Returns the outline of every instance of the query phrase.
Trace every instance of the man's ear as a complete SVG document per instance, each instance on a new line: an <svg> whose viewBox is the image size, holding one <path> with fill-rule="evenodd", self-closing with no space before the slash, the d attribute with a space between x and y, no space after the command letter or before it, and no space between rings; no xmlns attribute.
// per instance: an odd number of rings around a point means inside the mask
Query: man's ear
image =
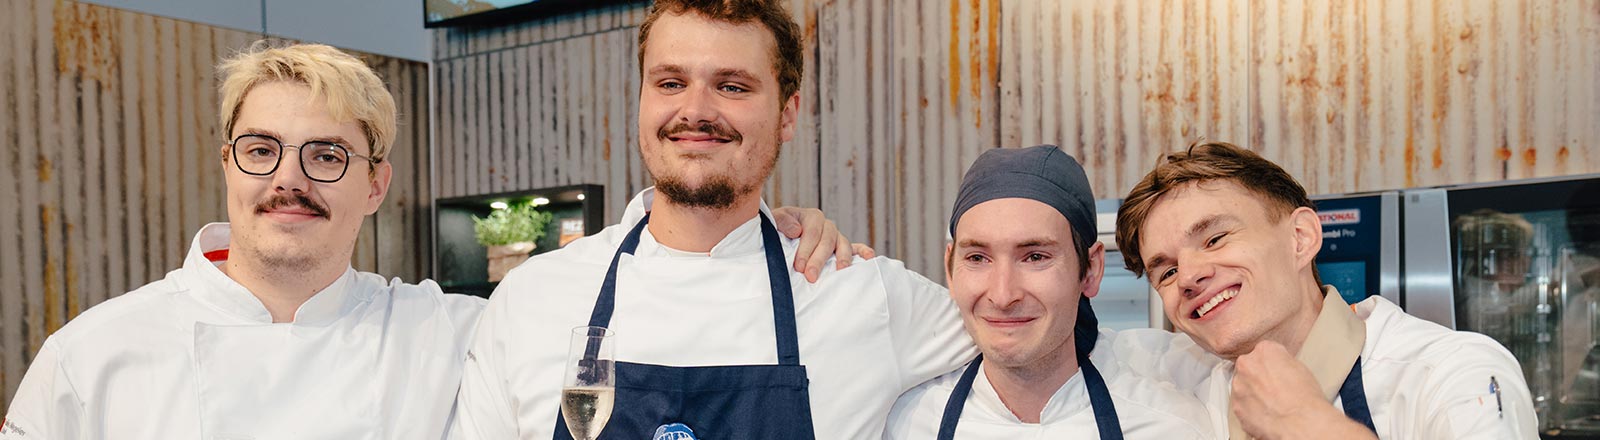
<svg viewBox="0 0 1600 440"><path fill-rule="evenodd" d="M947 243L945 248L944 257L945 264L946 286L950 286L952 281L951 273L953 269L953 243Z"/></svg>
<svg viewBox="0 0 1600 440"><path fill-rule="evenodd" d="M1085 297L1092 298L1098 295L1104 271L1105 259L1105 251L1103 243L1096 241L1089 249L1087 254L1089 261L1087 269L1082 275L1082 292Z"/></svg>
<svg viewBox="0 0 1600 440"><path fill-rule="evenodd" d="M368 205L366 211L366 215L372 215L379 209L388 192L392 177L393 170L389 160L384 161L376 164L375 163L370 180L370 190L368 200Z"/></svg>
<svg viewBox="0 0 1600 440"><path fill-rule="evenodd" d="M228 173L232 161L231 154L231 145L224 144L219 150L219 166L220 176L226 188L229 184Z"/></svg>
<svg viewBox="0 0 1600 440"><path fill-rule="evenodd" d="M780 129L781 141L785 143L791 141L794 135L797 122L800 99L800 95L797 91L784 101L781 107L781 125Z"/></svg>
<svg viewBox="0 0 1600 440"><path fill-rule="evenodd" d="M1323 231L1319 215L1310 207L1299 207L1290 213L1288 218L1293 234L1294 254L1297 269L1306 270L1315 263L1315 259L1322 246L1323 238Z"/></svg>

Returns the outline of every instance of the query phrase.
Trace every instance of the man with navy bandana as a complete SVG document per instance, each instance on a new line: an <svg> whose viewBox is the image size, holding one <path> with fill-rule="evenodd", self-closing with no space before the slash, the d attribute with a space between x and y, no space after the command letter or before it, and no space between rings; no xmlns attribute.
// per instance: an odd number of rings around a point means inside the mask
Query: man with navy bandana
<svg viewBox="0 0 1600 440"><path fill-rule="evenodd" d="M1211 428L1199 401L1162 384L1126 373L1107 350L1095 351L1101 333L1089 300L1098 293L1104 266L1104 246L1096 241L1093 196L1081 164L1054 146L988 150L974 162L961 185L951 220L952 243L946 246L947 282L968 331L983 354L965 367L929 381L904 394L894 406L885 438L895 439L1128 438L1173 439L1210 438Z"/></svg>

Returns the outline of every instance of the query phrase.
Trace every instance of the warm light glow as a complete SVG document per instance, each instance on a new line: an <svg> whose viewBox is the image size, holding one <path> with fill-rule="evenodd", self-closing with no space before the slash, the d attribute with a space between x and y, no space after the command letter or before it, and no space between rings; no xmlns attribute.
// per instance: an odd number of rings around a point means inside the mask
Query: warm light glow
<svg viewBox="0 0 1600 440"><path fill-rule="evenodd" d="M490 207L497 210L503 210L508 208L510 206L506 202L502 201L495 201L490 203Z"/></svg>
<svg viewBox="0 0 1600 440"><path fill-rule="evenodd" d="M586 196L586 195L581 193L576 196L576 199L580 201L585 200Z"/></svg>
<svg viewBox="0 0 1600 440"><path fill-rule="evenodd" d="M532 204L535 206L540 206L545 205L550 203L550 199L543 197L537 197L532 200Z"/></svg>

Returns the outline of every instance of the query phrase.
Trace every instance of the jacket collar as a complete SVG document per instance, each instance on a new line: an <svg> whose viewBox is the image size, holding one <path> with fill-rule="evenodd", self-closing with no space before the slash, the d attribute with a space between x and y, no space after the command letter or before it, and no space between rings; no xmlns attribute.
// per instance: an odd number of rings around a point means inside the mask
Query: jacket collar
<svg viewBox="0 0 1600 440"><path fill-rule="evenodd" d="M1324 285L1324 301L1322 308L1296 358L1310 369L1326 400L1333 401L1362 351L1366 340L1366 324L1345 301L1340 293L1332 285ZM1229 429L1231 438L1246 439L1251 437L1246 436L1236 416L1229 410Z"/></svg>
<svg viewBox="0 0 1600 440"><path fill-rule="evenodd" d="M1039 417L1040 425L1048 425L1063 421L1083 411L1090 410L1092 405L1084 380L1081 368L1056 390L1047 402ZM980 373L975 378L970 399L996 420L1019 425L1024 424L1004 403L1000 398L997 391L987 377L987 370L992 367L990 363L980 364Z"/></svg>
<svg viewBox="0 0 1600 440"><path fill-rule="evenodd" d="M1332 401L1339 391L1352 367L1360 355L1366 339L1366 324L1355 314L1351 306L1345 302L1342 296L1332 285L1324 286L1324 304L1306 340L1296 358L1310 368L1326 399Z"/></svg>
<svg viewBox="0 0 1600 440"><path fill-rule="evenodd" d="M231 230L229 223L211 223L202 228L193 240L178 277L179 284L198 300L227 314L250 323L271 324L272 318L265 306L247 289L222 272L220 266L226 262ZM293 324L307 326L326 326L363 302L371 299L372 289L357 288L355 270L348 268L343 274L327 287L313 295L297 310Z"/></svg>
<svg viewBox="0 0 1600 440"><path fill-rule="evenodd" d="M706 257L715 259L742 256L762 253L762 239L760 229L760 219L757 215L733 230L714 246ZM621 224L630 230L646 215L655 195L655 187L649 187L637 194L629 203L622 216ZM643 257L679 257L693 254L667 248L656 241L647 227L642 235L635 255ZM772 214L767 204L762 199L759 210L770 218Z"/></svg>

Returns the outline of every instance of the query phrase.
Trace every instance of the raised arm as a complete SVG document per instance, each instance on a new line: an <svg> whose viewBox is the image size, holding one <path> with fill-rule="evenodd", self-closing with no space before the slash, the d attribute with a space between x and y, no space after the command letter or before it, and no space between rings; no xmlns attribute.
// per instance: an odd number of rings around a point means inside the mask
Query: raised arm
<svg viewBox="0 0 1600 440"><path fill-rule="evenodd" d="M774 223L780 233L789 238L799 239L794 262L794 270L805 275L807 280L814 283L818 280L824 265L829 258L835 258L836 269L842 269L849 266L857 255L868 260L876 255L873 249L863 244L852 244L840 231L835 222L828 219L822 211L814 208L782 207L772 210Z"/></svg>

